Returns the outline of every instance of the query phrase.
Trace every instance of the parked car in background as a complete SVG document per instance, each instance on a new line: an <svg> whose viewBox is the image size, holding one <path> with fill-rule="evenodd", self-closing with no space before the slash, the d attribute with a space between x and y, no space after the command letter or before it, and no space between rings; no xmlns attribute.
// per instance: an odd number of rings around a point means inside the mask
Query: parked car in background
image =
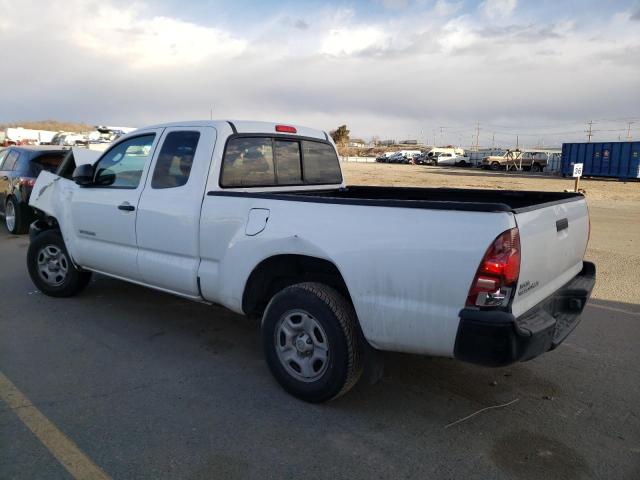
<svg viewBox="0 0 640 480"><path fill-rule="evenodd" d="M463 156L452 153L448 153L444 152L446 153L441 153L436 157L435 164L443 166L462 166L462 167L470 165L470 161L468 157Z"/></svg>
<svg viewBox="0 0 640 480"><path fill-rule="evenodd" d="M427 160L427 156L426 152L422 152L414 157L413 160L414 163L420 165L425 164L426 160Z"/></svg>
<svg viewBox="0 0 640 480"><path fill-rule="evenodd" d="M388 163L406 163L406 159L404 154L401 152L395 152L394 154L388 157Z"/></svg>
<svg viewBox="0 0 640 480"><path fill-rule="evenodd" d="M50 147L12 146L0 151L0 214L5 218L5 225L8 231L15 234L27 233L31 221L35 218L32 208L27 205L35 180L42 170L52 172L56 171L67 151L61 148Z"/></svg>
<svg viewBox="0 0 640 480"><path fill-rule="evenodd" d="M488 156L482 159L482 168L494 170L522 170L536 172L542 172L547 167L548 157L544 153L538 152L525 152L518 150L508 150L504 155L498 156Z"/></svg>
<svg viewBox="0 0 640 480"><path fill-rule="evenodd" d="M376 158L376 162L383 163L389 163L389 157L393 156L396 152L387 152L383 153L377 157Z"/></svg>

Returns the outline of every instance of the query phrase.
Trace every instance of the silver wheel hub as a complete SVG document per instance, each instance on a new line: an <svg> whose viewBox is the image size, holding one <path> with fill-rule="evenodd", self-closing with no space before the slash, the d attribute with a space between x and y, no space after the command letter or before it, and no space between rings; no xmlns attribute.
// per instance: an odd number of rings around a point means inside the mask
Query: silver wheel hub
<svg viewBox="0 0 640 480"><path fill-rule="evenodd" d="M329 348L328 339L320 322L307 312L303 310L293 310L285 313L278 321L275 329L274 340L278 358L282 365L289 374L298 380L306 382L311 382L320 378L325 372L329 363Z"/></svg>
<svg viewBox="0 0 640 480"><path fill-rule="evenodd" d="M51 286L59 286L64 283L70 267L70 263L66 255L58 246L52 245L46 245L39 250L37 257L37 263L38 273L41 279Z"/></svg>
<svg viewBox="0 0 640 480"><path fill-rule="evenodd" d="M313 344L310 336L305 333L301 334L296 340L295 345L297 350L300 355L305 355L310 354L313 350Z"/></svg>
<svg viewBox="0 0 640 480"><path fill-rule="evenodd" d="M15 207L12 201L10 201L6 204L5 213L5 219L6 225L8 230L11 231L15 228Z"/></svg>

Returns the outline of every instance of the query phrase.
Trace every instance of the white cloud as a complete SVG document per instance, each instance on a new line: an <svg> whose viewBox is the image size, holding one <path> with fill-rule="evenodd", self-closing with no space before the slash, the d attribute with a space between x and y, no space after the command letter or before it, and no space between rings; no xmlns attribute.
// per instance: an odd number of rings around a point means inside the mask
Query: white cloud
<svg viewBox="0 0 640 480"><path fill-rule="evenodd" d="M178 64L192 64L200 62L210 57L216 59L233 57L242 53L246 47L246 41L236 38L221 29L197 25L193 23L160 16L148 16L140 7L120 8L104 3L96 12L81 23L70 23L69 27L74 40L81 47L91 49L97 55L111 55L121 58L126 58L130 67L144 67L167 66Z"/></svg>
<svg viewBox="0 0 640 480"><path fill-rule="evenodd" d="M469 25L464 21L460 19L455 19L448 22L443 26L439 35L438 36L438 43L442 46L445 51L450 52L454 50L467 48L475 44L478 40L477 35Z"/></svg>
<svg viewBox="0 0 640 480"><path fill-rule="evenodd" d="M342 55L352 55L367 50L377 48L384 48L388 40L388 36L382 31L374 27L355 28L351 27L346 27L329 31L324 39L320 48L320 53L337 56Z"/></svg>
<svg viewBox="0 0 640 480"><path fill-rule="evenodd" d="M486 16L493 19L500 18L506 18L510 16L514 11L517 5L517 0L485 0L481 3L480 8Z"/></svg>
<svg viewBox="0 0 640 480"><path fill-rule="evenodd" d="M459 11L462 7L462 1L456 2L452 2L445 0L437 0L433 10L436 15L444 16L448 16L453 14Z"/></svg>

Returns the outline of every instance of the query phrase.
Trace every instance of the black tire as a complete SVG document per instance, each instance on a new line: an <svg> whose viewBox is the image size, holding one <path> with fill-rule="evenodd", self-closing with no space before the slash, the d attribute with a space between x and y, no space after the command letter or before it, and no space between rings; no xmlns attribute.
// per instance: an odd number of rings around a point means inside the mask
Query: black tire
<svg viewBox="0 0 640 480"><path fill-rule="evenodd" d="M27 254L27 266L32 281L41 292L51 297L68 297L76 295L86 287L91 278L91 272L82 271L77 269L71 260L60 232L49 230L38 235L30 243ZM41 274L41 262L47 254L46 249L60 251L59 259L52 262L57 264L58 272L65 271L64 275L61 273L57 276L48 271ZM58 277L62 279L57 282Z"/></svg>
<svg viewBox="0 0 640 480"><path fill-rule="evenodd" d="M501 167L499 163L498 162L494 162L490 165L490 169L493 171L497 171L501 169Z"/></svg>
<svg viewBox="0 0 640 480"><path fill-rule="evenodd" d="M463 168L467 166L466 162L464 161L465 160L458 162L457 166Z"/></svg>
<svg viewBox="0 0 640 480"><path fill-rule="evenodd" d="M542 172L542 168L540 164L536 163L534 163L531 167L531 172L537 172L535 173Z"/></svg>
<svg viewBox="0 0 640 480"><path fill-rule="evenodd" d="M363 339L357 324L356 314L351 304L335 290L323 284L307 282L293 285L282 290L274 296L267 307L262 320L262 337L263 349L267 363L274 377L287 392L304 401L315 403L327 401L343 395L355 385L362 374L363 366ZM320 376L311 380L302 380L287 370L293 370L282 362L278 349L284 344L285 348L298 358L302 358L300 351L295 349L293 340L289 341L278 328L288 317L295 317L298 312L303 312L321 327L322 334L326 335L325 343L328 358Z"/></svg>
<svg viewBox="0 0 640 480"><path fill-rule="evenodd" d="M16 201L14 197L10 197L5 204L5 226L10 233L18 235L19 234L24 234L28 232L28 216L25 207L21 203ZM13 225L10 225L8 219L8 213L9 211L13 212Z"/></svg>

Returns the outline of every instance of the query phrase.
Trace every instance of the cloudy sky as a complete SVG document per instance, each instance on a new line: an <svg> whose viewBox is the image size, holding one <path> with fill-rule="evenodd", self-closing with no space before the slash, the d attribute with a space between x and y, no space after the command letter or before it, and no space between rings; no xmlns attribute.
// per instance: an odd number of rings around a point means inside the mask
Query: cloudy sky
<svg viewBox="0 0 640 480"><path fill-rule="evenodd" d="M135 126L166 121L209 118L211 107L215 118L278 120L329 129L346 122L355 137L417 138L468 145L479 120L481 143L514 143L517 134L521 144L551 143L584 138L585 121L594 120L595 140L624 138L629 120L634 138L640 138L640 0L485 0L481 1L411 0L334 1L162 0L68 0L62 1L0 0L0 56L3 72L0 91L0 121L52 119Z"/></svg>

